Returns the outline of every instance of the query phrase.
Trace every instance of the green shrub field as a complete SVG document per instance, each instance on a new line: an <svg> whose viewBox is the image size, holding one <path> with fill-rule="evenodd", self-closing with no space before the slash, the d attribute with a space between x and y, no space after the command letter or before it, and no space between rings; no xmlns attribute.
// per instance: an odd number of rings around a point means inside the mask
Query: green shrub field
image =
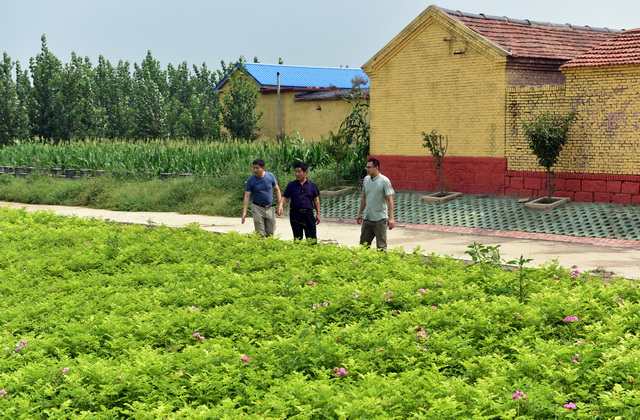
<svg viewBox="0 0 640 420"><path fill-rule="evenodd" d="M551 262L534 269L508 269L478 257L476 264L463 264L449 257L342 247L331 244L310 245L235 233L213 234L192 226L178 229L161 226L121 225L111 221L61 217L49 212L30 213L3 207L0 216L0 418L153 419L269 418L273 419L450 418L504 419L523 418L640 418L640 395L636 387L640 373L639 346L640 296L636 282L619 278L607 279L564 269Z"/></svg>

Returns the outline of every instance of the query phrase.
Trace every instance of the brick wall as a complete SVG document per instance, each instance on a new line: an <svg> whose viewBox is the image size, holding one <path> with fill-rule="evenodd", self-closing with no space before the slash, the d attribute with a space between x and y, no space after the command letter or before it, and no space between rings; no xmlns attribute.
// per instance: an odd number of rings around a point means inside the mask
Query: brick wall
<svg viewBox="0 0 640 420"><path fill-rule="evenodd" d="M506 158L444 157L444 165L445 186L448 191L454 191L469 194L488 194L501 195L505 194ZM391 180L394 189L398 190L421 191L439 191L439 175L435 172L434 157L414 156L382 155L372 155L380 161L381 172Z"/></svg>
<svg viewBox="0 0 640 420"><path fill-rule="evenodd" d="M555 175L555 195L570 197L573 201L624 203L640 203L640 88L640 69L632 66L590 67L570 68L565 71L566 85L513 87L507 88L505 152L508 170L505 176L505 195L536 196L546 195L546 175L531 152L522 131L522 121L542 112L566 113L570 110L577 111L577 119L571 127L569 138L560 155L559 162L552 169Z"/></svg>
<svg viewBox="0 0 640 420"><path fill-rule="evenodd" d="M505 57L499 55L491 45L476 38L462 28L436 16L432 16L420 26L412 30L407 39L385 55L384 61L365 68L371 83L371 154L387 154L411 156L429 156L428 150L422 147L422 132L431 132L434 128L440 134L447 135L449 140L448 156L504 157L504 107L506 79L504 68L506 61Z"/></svg>
<svg viewBox="0 0 640 420"><path fill-rule="evenodd" d="M426 12L386 46L381 53L368 61L364 68L371 80L371 154L382 162L382 170L399 190L432 191L439 189L432 158L422 144L421 132L434 130L448 137L449 148L445 157L445 176L448 190L460 192L536 196L546 195L545 175L522 132L522 121L544 112L564 114L577 110L578 116L569 133L569 139L554 168L557 195L567 196L576 201L639 203L640 174L640 66L592 67L568 68L561 73L557 71L558 62L508 58L491 44L441 14Z"/></svg>
<svg viewBox="0 0 640 420"><path fill-rule="evenodd" d="M506 121L505 152L508 162L508 170L515 170L537 171L541 169L537 162L537 158L533 154L524 135L522 127L522 121L531 121L535 115L547 112L563 114L568 112L565 103L565 85L553 85L551 86L530 86L508 87L506 98Z"/></svg>
<svg viewBox="0 0 640 420"><path fill-rule="evenodd" d="M572 201L587 202L600 202L622 204L640 204L640 176L634 175L599 174L565 173L555 173L552 182L555 186L553 195L559 197L569 197ZM546 172L524 171L515 171L507 170L505 176L505 194L509 195L529 197L547 196Z"/></svg>
<svg viewBox="0 0 640 420"><path fill-rule="evenodd" d="M578 118L570 133L570 140L559 170L575 173L579 172L594 174L627 174L640 175L640 66L590 66L564 69L567 78L566 91L567 104L578 112Z"/></svg>

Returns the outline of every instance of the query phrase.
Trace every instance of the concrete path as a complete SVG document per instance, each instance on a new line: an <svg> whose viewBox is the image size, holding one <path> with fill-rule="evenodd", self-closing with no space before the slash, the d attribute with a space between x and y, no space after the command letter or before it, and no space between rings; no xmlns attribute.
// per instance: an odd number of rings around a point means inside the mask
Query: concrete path
<svg viewBox="0 0 640 420"><path fill-rule="evenodd" d="M640 278L640 242L554 235L441 226L401 224L388 233L389 248L402 248L409 252L419 246L424 254L434 253L462 259L470 259L465 252L473 242L489 246L500 245L500 254L505 260L515 259L521 256L533 259L529 266L538 266L555 259L562 267L590 271L612 272L613 275L636 279ZM61 215L99 218L128 223L159 224L177 227L196 222L203 230L219 232L235 231L249 234L253 229L253 221L249 218L244 226L239 218L232 218L198 215L187 215L169 212L127 212L64 206L21 204L0 201L0 206L23 208L28 211L49 210ZM326 219L318 227L319 241L330 241L349 246L358 246L360 226L351 220ZM287 241L292 239L288 218L278 219L276 234Z"/></svg>

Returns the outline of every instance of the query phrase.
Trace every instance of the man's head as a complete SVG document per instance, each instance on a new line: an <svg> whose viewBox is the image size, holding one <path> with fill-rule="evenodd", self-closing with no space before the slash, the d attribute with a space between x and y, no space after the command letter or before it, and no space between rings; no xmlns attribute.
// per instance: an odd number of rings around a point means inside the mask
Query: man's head
<svg viewBox="0 0 640 420"><path fill-rule="evenodd" d="M308 169L308 165L303 162L299 162L294 165L294 170L296 179L301 182L303 182L306 178Z"/></svg>
<svg viewBox="0 0 640 420"><path fill-rule="evenodd" d="M377 176L379 174L380 170L380 163L377 159L373 158L369 158L367 161L365 168L367 172L367 174L373 177Z"/></svg>
<svg viewBox="0 0 640 420"><path fill-rule="evenodd" d="M260 159L255 159L252 163L253 167L253 171L256 176L260 178L265 175L264 174L264 170L265 164L264 160Z"/></svg>

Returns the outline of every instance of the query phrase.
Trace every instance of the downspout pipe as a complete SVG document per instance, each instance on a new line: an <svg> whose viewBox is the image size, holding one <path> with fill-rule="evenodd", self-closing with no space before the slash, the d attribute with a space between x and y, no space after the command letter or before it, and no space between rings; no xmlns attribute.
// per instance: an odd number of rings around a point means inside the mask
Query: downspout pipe
<svg viewBox="0 0 640 420"><path fill-rule="evenodd" d="M277 72L277 103L278 125L278 138L281 139L282 137L281 116L281 110L280 89L280 72Z"/></svg>

